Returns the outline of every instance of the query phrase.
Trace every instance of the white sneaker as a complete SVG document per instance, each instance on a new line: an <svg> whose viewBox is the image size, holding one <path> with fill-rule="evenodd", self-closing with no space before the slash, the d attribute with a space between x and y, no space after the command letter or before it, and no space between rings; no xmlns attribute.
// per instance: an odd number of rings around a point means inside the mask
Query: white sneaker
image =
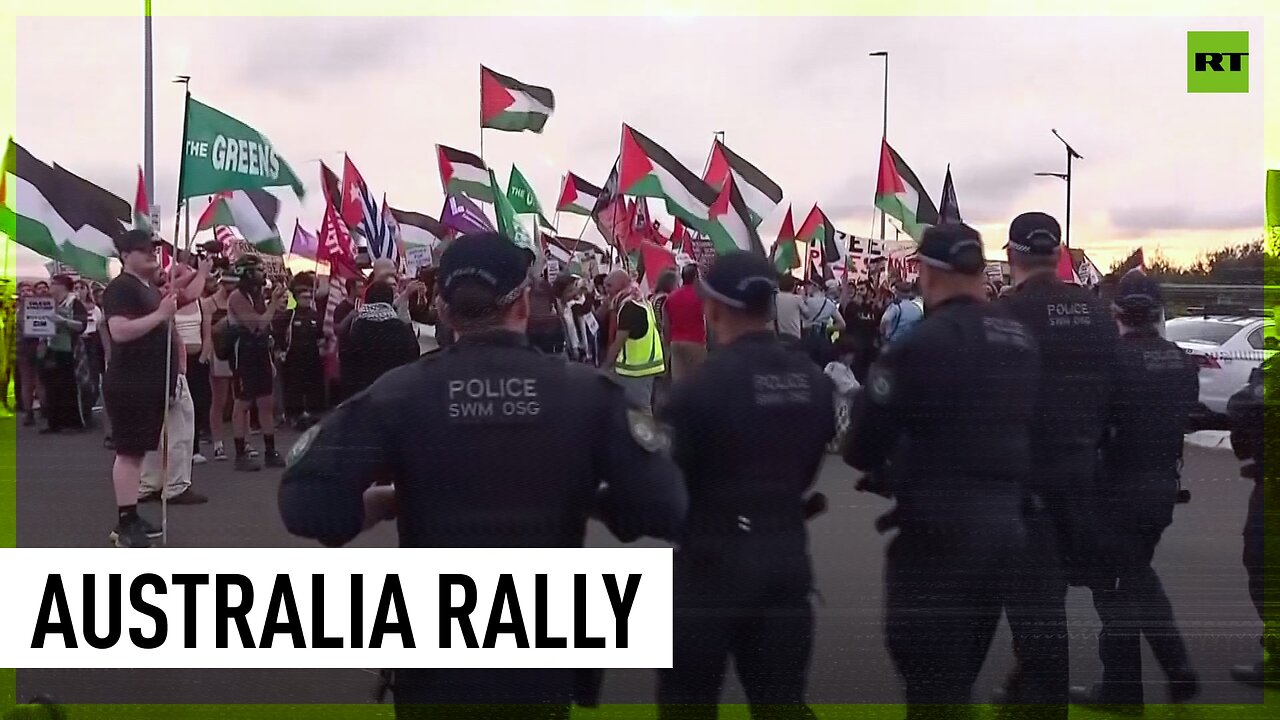
<svg viewBox="0 0 1280 720"><path fill-rule="evenodd" d="M251 458L255 458L259 457L260 453L253 446L246 443L246 452L247 456Z"/></svg>
<svg viewBox="0 0 1280 720"><path fill-rule="evenodd" d="M195 453L192 457L192 461L193 465L202 465L208 462L207 458L201 453Z"/></svg>
<svg viewBox="0 0 1280 720"><path fill-rule="evenodd" d="M213 459L217 462L223 462L228 459L225 447L221 444L215 445Z"/></svg>

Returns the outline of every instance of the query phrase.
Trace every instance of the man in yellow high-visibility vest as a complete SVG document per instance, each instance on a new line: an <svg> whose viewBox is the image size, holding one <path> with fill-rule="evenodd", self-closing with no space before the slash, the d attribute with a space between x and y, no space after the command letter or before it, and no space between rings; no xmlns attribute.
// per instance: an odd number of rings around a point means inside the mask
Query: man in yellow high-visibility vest
<svg viewBox="0 0 1280 720"><path fill-rule="evenodd" d="M629 400L638 407L651 411L655 378L665 373L665 362L660 334L653 309L643 298L627 271L619 269L609 274L605 282L606 295L610 300L610 344L601 367L610 368L626 390Z"/></svg>

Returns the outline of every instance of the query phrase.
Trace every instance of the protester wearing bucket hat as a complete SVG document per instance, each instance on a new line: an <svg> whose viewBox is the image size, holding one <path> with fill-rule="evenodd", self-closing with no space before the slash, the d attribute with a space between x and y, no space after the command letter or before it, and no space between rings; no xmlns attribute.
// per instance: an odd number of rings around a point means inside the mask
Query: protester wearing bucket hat
<svg viewBox="0 0 1280 720"><path fill-rule="evenodd" d="M333 546L344 544L378 521L396 517L402 547L581 547L593 511L625 542L647 535L674 540L687 508L687 495L678 470L668 457L669 438L648 414L628 408L622 387L596 370L530 349L526 338L530 257L501 234L460 236L442 255L438 276L443 312L459 335L456 344L389 372L306 431L289 454L278 498L284 525L291 533ZM570 703L594 704L601 675L565 669L492 670L404 669L390 674L398 718L457 717L449 705L486 704L485 717L567 717ZM554 462L530 462L530 458L555 458ZM602 480L608 489L597 496Z"/></svg>
<svg viewBox="0 0 1280 720"><path fill-rule="evenodd" d="M804 356L783 345L773 330L778 272L761 254L737 252L719 257L698 284L707 322L720 345L687 379L675 384L662 416L674 432L674 455L686 475L691 495L688 528L676 557L673 666L659 672L659 717L666 717L681 705L714 706L719 700L724 665L731 656L741 684L753 706L790 707L794 717L805 717L804 697L813 639L812 570L807 550L806 499L835 428L832 382Z"/></svg>
<svg viewBox="0 0 1280 720"><path fill-rule="evenodd" d="M1056 275L1061 234L1057 220L1043 212L1028 212L1014 218L1009 228L1007 250L1015 291L999 301L1030 330L1040 347L1041 377L1031 441L1034 472L1028 476L1038 509L1027 527L1032 541L1030 564L1037 572L1027 594L1007 605L1019 664L997 701L1054 705L1049 711L1066 717L1069 685L1065 600L1068 583L1083 581L1082 574L1097 562L1100 508L1095 487L1097 448L1101 441L1113 377L1117 332L1107 308L1086 288L1064 283Z"/></svg>
<svg viewBox="0 0 1280 720"><path fill-rule="evenodd" d="M986 302L982 238L976 230L959 223L928 227L919 245L920 284L928 312L908 336L892 344L870 370L865 388L855 397L843 458L866 475L857 488L895 498L896 508L877 522L878 529L899 528L885 555L885 636L893 661L904 682L909 716L922 705L966 706L1000 619L1002 592L1025 581L1021 520L1024 482L1031 472L1029 435L1038 381L1039 358L1030 332L1003 307Z"/></svg>
<svg viewBox="0 0 1280 720"><path fill-rule="evenodd" d="M1158 283L1137 269L1122 277L1112 306L1120 334L1115 364L1116 381L1102 447L1102 480L1099 491L1106 531L1103 553L1110 560L1089 584L1102 627L1098 638L1103 680L1090 687L1072 687L1071 700L1078 704L1141 707L1144 702L1141 639L1144 635L1169 682L1169 698L1175 702L1188 701L1198 693L1197 675L1190 669L1187 651L1175 621L1171 604L1151 563L1162 533L1172 523L1174 507L1179 501L1179 477L1184 437L1199 396L1197 365L1180 347L1162 338L1156 327L1162 320L1162 295Z"/></svg>

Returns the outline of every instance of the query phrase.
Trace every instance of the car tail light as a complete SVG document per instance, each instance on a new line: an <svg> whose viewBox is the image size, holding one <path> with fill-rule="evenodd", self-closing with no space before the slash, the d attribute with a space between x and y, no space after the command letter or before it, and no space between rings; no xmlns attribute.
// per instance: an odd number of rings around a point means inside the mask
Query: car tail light
<svg viewBox="0 0 1280 720"><path fill-rule="evenodd" d="M1221 369L1221 366L1217 359L1211 356L1205 355L1194 355L1199 369Z"/></svg>

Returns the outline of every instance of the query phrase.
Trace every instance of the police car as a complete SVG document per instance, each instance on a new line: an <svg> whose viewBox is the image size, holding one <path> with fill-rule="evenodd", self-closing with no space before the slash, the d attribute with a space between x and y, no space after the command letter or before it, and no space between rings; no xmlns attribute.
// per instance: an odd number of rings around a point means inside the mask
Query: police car
<svg viewBox="0 0 1280 720"><path fill-rule="evenodd" d="M1200 404L1209 417L1219 419L1225 415L1228 399L1247 384L1251 371L1261 366L1264 360L1273 356L1278 346L1273 321L1262 316L1241 313L1228 315L1210 314L1168 319L1165 328L1166 338L1175 343L1195 359L1199 367Z"/></svg>

